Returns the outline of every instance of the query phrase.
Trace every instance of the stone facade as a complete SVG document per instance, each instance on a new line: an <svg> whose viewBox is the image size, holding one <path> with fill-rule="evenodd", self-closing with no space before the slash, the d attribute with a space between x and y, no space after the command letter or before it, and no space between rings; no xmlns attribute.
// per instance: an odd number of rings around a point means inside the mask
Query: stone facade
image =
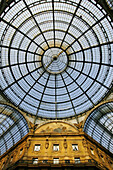
<svg viewBox="0 0 113 170"><path fill-rule="evenodd" d="M31 168L43 168L52 169L52 167L61 168L71 167L72 169L81 168L87 169L88 168L103 169L103 170L107 168L107 169L112 170L113 163L112 156L109 152L94 140L86 134L79 129L78 127L73 124L61 121L50 121L38 126L37 125L35 132L32 131L27 135L20 141L3 155L1 157L1 166L3 170L8 169L19 169ZM56 148L53 147L55 146Z"/></svg>

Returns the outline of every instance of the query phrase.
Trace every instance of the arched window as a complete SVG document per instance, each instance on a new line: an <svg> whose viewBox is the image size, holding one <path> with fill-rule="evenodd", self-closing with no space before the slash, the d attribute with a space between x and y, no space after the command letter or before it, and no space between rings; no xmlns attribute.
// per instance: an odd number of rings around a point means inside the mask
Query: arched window
<svg viewBox="0 0 113 170"><path fill-rule="evenodd" d="M24 117L15 109L7 105L0 104L0 155L1 155L7 151L9 149L21 139L29 132L29 129L26 121Z"/></svg>
<svg viewBox="0 0 113 170"><path fill-rule="evenodd" d="M100 106L91 113L87 119L85 123L84 130L86 133L98 142L107 149L111 152L113 153L113 102L109 102L111 103L107 103Z"/></svg>

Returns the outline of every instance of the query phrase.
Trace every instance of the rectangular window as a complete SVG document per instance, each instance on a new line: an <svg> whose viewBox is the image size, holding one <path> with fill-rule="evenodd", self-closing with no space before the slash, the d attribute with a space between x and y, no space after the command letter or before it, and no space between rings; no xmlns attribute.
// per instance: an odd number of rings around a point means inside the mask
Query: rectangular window
<svg viewBox="0 0 113 170"><path fill-rule="evenodd" d="M80 158L75 158L75 164L80 163Z"/></svg>
<svg viewBox="0 0 113 170"><path fill-rule="evenodd" d="M91 148L90 148L92 156L93 154L94 156L94 150Z"/></svg>
<svg viewBox="0 0 113 170"><path fill-rule="evenodd" d="M111 161L110 163L112 168L113 168L113 163Z"/></svg>
<svg viewBox="0 0 113 170"><path fill-rule="evenodd" d="M22 154L23 150L23 148L21 148L20 151L20 156Z"/></svg>
<svg viewBox="0 0 113 170"><path fill-rule="evenodd" d="M43 160L43 163L46 164L48 163L48 160Z"/></svg>
<svg viewBox="0 0 113 170"><path fill-rule="evenodd" d="M10 162L12 162L13 158L13 156L11 156Z"/></svg>
<svg viewBox="0 0 113 170"><path fill-rule="evenodd" d="M54 152L55 151L59 151L59 145L58 144L54 144L53 147Z"/></svg>
<svg viewBox="0 0 113 170"><path fill-rule="evenodd" d="M53 160L53 164L59 164L59 158L54 158Z"/></svg>
<svg viewBox="0 0 113 170"><path fill-rule="evenodd" d="M38 158L33 158L33 164L38 164Z"/></svg>
<svg viewBox="0 0 113 170"><path fill-rule="evenodd" d="M73 151L77 151L78 149L78 145L76 144L72 144Z"/></svg>
<svg viewBox="0 0 113 170"><path fill-rule="evenodd" d="M3 162L2 168L4 168L5 164L5 162Z"/></svg>
<svg viewBox="0 0 113 170"><path fill-rule="evenodd" d="M101 154L101 158L104 163L104 158Z"/></svg>
<svg viewBox="0 0 113 170"><path fill-rule="evenodd" d="M67 164L70 164L70 160L65 160L66 165Z"/></svg>
<svg viewBox="0 0 113 170"><path fill-rule="evenodd" d="M40 145L39 144L35 144L34 151L40 151Z"/></svg>

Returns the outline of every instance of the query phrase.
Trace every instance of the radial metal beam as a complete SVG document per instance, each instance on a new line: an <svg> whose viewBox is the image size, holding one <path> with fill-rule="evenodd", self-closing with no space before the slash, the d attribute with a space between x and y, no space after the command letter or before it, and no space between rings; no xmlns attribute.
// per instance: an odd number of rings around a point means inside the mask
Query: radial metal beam
<svg viewBox="0 0 113 170"><path fill-rule="evenodd" d="M49 45L40 27L33 14L31 10L27 4L25 0L23 0L23 1L25 5L32 17L37 26L43 37L49 49Z"/></svg>
<svg viewBox="0 0 113 170"><path fill-rule="evenodd" d="M54 4L54 0L52 0L52 5L53 17L53 28L54 40L54 48L55 46L55 17Z"/></svg>
<svg viewBox="0 0 113 170"><path fill-rule="evenodd" d="M61 44L60 47L61 48L66 36L68 33L70 27L72 23L75 16L76 16L77 10L78 10L80 5L82 1L83 0L80 0L74 12L70 22L64 36Z"/></svg>
<svg viewBox="0 0 113 170"><path fill-rule="evenodd" d="M76 54L83 51L84 49L84 51L88 50L99 47L111 44L113 44L113 41L109 41L111 42L108 42L101 44L96 45L88 47L89 48L80 49L82 50L76 51L74 52L69 54L68 56L75 54Z"/></svg>
<svg viewBox="0 0 113 170"><path fill-rule="evenodd" d="M42 55L35 52L34 52L27 50L26 50L19 48L9 46L3 45L0 44L0 47L5 48L11 49L19 51L26 52L37 55L42 56Z"/></svg>
<svg viewBox="0 0 113 170"><path fill-rule="evenodd" d="M3 92L7 89L9 88L16 83L25 77L34 72L43 67L44 66L41 66L39 67L34 70L30 72L29 72L15 81L7 86L7 87L2 90Z"/></svg>
<svg viewBox="0 0 113 170"><path fill-rule="evenodd" d="M76 69L68 65L68 67L86 76L87 77L88 77L102 86L108 90L110 90L110 88L105 85L94 78Z"/></svg>
<svg viewBox="0 0 113 170"><path fill-rule="evenodd" d="M61 77L66 89L68 95L73 109L75 114L75 118L76 118L78 125L79 123L78 119L75 108L72 101L71 97L66 84L62 75L62 73L60 73Z"/></svg>
<svg viewBox="0 0 113 170"><path fill-rule="evenodd" d="M18 106L22 103L26 96L27 96L34 86L39 80L43 75L44 74L46 70L45 69L41 75L40 73L40 75L33 84L30 88L26 93L18 105Z"/></svg>
<svg viewBox="0 0 113 170"><path fill-rule="evenodd" d="M90 30L96 25L100 22L105 18L107 17L107 14L105 15L100 19L98 20L85 31L77 38L63 51L66 51L78 40L85 34Z"/></svg>
<svg viewBox="0 0 113 170"><path fill-rule="evenodd" d="M76 83L78 87L82 90L83 94L85 94L88 99L92 104L94 106L95 106L94 102L93 102L89 96L88 96L86 92L88 89L85 91L83 89L72 76L65 70L65 71L70 78Z"/></svg>
<svg viewBox="0 0 113 170"><path fill-rule="evenodd" d="M57 75L55 73L55 114L57 120Z"/></svg>
<svg viewBox="0 0 113 170"><path fill-rule="evenodd" d="M47 80L42 93L39 104L38 105L36 115L34 121L34 125L36 122L36 121L39 111L42 101L45 91L47 87L48 82L50 77L50 72L47 79ZM35 129L34 128L34 130L35 130Z"/></svg>
<svg viewBox="0 0 113 170"><path fill-rule="evenodd" d="M27 38L32 42L35 44L44 51L45 50L32 39L20 30L16 27L2 18L0 17L1 22L2 21L13 28L14 29L23 35Z"/></svg>
<svg viewBox="0 0 113 170"><path fill-rule="evenodd" d="M41 60L37 61L30 61L19 63L12 64L10 65L0 66L0 69L3 69L9 67L17 66L25 64L28 64L41 62Z"/></svg>
<svg viewBox="0 0 113 170"><path fill-rule="evenodd" d="M102 65L110 67L113 67L113 65L109 64L103 63L100 62L100 63L92 61L88 61L76 60L69 60L69 62L74 62L78 63L76 62L80 63L84 63L93 64Z"/></svg>

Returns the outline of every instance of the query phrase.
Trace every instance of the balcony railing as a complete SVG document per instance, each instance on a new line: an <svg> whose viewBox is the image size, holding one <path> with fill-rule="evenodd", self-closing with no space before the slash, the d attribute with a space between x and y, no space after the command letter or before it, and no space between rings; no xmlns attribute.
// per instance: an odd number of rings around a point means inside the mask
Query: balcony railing
<svg viewBox="0 0 113 170"><path fill-rule="evenodd" d="M81 161L83 160L81 160L77 162L73 160L59 160L59 162L55 163L54 160L38 160L38 161L34 163L33 160L21 160L17 161L14 165L9 165L8 169L16 169L14 168L19 166L23 167L22 166L26 167L30 166L29 167L31 166L36 167L42 167L44 166L49 167L54 166L58 167L57 166L61 167L66 166L76 167L80 166L78 167L83 166L93 166L98 167L104 169L104 166L101 164L97 164L99 163L92 159L88 159L86 160Z"/></svg>
<svg viewBox="0 0 113 170"><path fill-rule="evenodd" d="M33 160L20 160L13 164L13 163L8 165L5 169L9 169L12 170L16 168L17 167L36 167L34 168L39 167L54 167L52 166L59 167L67 167L65 166L72 167L80 167L84 166L88 167L92 166L94 167L98 167L98 168L103 170L107 168L104 165L100 164L96 161L93 159L88 159L86 160L81 160L77 162L73 160L59 160L59 162L55 163L54 164L54 160L38 160L37 162L33 163Z"/></svg>
<svg viewBox="0 0 113 170"><path fill-rule="evenodd" d="M61 165L68 164L74 165L77 164L84 164L85 163L92 164L92 163L96 164L98 163L94 160L92 159L88 159L86 160L82 160L84 161L78 160L79 161L69 160L59 160L59 161L55 163L54 160L38 160L35 162L32 161L34 160L20 160L17 162L15 163L18 164L29 164L38 165L49 164L47 165L51 164L49 165L54 164L54 165L57 164L63 164Z"/></svg>

